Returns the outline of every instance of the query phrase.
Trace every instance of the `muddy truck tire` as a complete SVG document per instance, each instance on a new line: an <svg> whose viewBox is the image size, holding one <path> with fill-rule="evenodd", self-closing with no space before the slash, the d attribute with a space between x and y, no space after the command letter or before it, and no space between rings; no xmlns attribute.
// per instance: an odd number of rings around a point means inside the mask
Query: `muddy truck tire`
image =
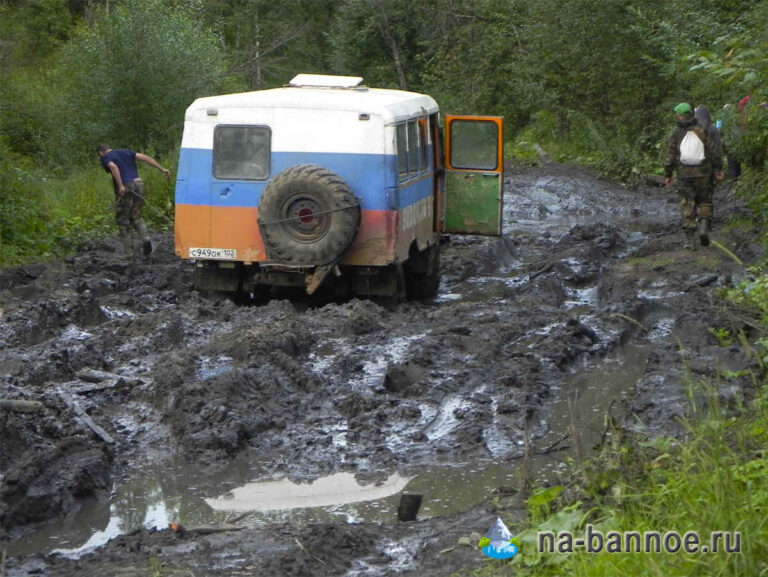
<svg viewBox="0 0 768 577"><path fill-rule="evenodd" d="M344 180L332 171L316 165L296 165L285 170L276 176L265 189L259 204L259 225L270 259L287 264L309 266L325 265L336 261L350 245L358 232L360 221L360 204Z"/></svg>
<svg viewBox="0 0 768 577"><path fill-rule="evenodd" d="M439 245L433 245L422 251L412 250L408 260L404 266L406 290L408 300L425 300L434 298L437 294L439 287L439 255L440 249Z"/></svg>

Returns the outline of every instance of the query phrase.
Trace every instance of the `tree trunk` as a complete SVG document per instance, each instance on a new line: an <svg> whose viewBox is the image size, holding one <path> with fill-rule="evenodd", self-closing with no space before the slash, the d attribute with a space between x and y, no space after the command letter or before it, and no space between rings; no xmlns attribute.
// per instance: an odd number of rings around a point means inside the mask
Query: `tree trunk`
<svg viewBox="0 0 768 577"><path fill-rule="evenodd" d="M401 90L407 90L407 84L400 57L399 47L396 40L392 35L385 9L381 0L378 1L380 15L378 25L384 39L388 45L392 54L395 68L398 78L399 86Z"/></svg>

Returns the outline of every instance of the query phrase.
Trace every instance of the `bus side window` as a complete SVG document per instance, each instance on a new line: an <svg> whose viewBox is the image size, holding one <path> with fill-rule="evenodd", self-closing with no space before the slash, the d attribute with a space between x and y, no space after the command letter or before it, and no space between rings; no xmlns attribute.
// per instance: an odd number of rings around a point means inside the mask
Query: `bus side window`
<svg viewBox="0 0 768 577"><path fill-rule="evenodd" d="M407 124L408 156L408 167L410 176L413 177L417 176L420 170L420 161L419 142L417 124L416 120L410 120Z"/></svg>
<svg viewBox="0 0 768 577"><path fill-rule="evenodd" d="M403 182L408 179L408 152L406 128L406 124L400 124L396 126L396 140L398 164L398 178L399 182Z"/></svg>
<svg viewBox="0 0 768 577"><path fill-rule="evenodd" d="M428 118L420 118L418 122L419 144L420 142L419 151L419 163L421 172L427 171L429 169L428 154L427 156L429 138L428 140Z"/></svg>

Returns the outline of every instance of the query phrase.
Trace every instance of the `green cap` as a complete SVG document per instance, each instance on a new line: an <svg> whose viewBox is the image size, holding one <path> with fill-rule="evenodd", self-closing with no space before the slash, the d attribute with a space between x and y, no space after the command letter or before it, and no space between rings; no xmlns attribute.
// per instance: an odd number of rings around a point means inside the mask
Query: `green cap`
<svg viewBox="0 0 768 577"><path fill-rule="evenodd" d="M674 109L674 113L681 115L687 115L693 112L691 105L686 102L684 102L677 105Z"/></svg>

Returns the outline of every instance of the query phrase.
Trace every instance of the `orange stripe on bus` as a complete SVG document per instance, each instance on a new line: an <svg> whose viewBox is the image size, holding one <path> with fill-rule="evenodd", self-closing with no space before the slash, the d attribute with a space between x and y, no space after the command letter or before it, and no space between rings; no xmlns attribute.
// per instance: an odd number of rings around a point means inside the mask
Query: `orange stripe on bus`
<svg viewBox="0 0 768 577"><path fill-rule="evenodd" d="M188 258L189 248L216 248L237 250L237 261L258 262L267 260L264 245L257 222L258 208L234 207L214 207L202 205L177 204L175 216L175 251L179 257ZM393 261L395 257L395 243L397 228L397 211L375 210L362 210L359 233L339 263L343 264L369 266L383 266Z"/></svg>

